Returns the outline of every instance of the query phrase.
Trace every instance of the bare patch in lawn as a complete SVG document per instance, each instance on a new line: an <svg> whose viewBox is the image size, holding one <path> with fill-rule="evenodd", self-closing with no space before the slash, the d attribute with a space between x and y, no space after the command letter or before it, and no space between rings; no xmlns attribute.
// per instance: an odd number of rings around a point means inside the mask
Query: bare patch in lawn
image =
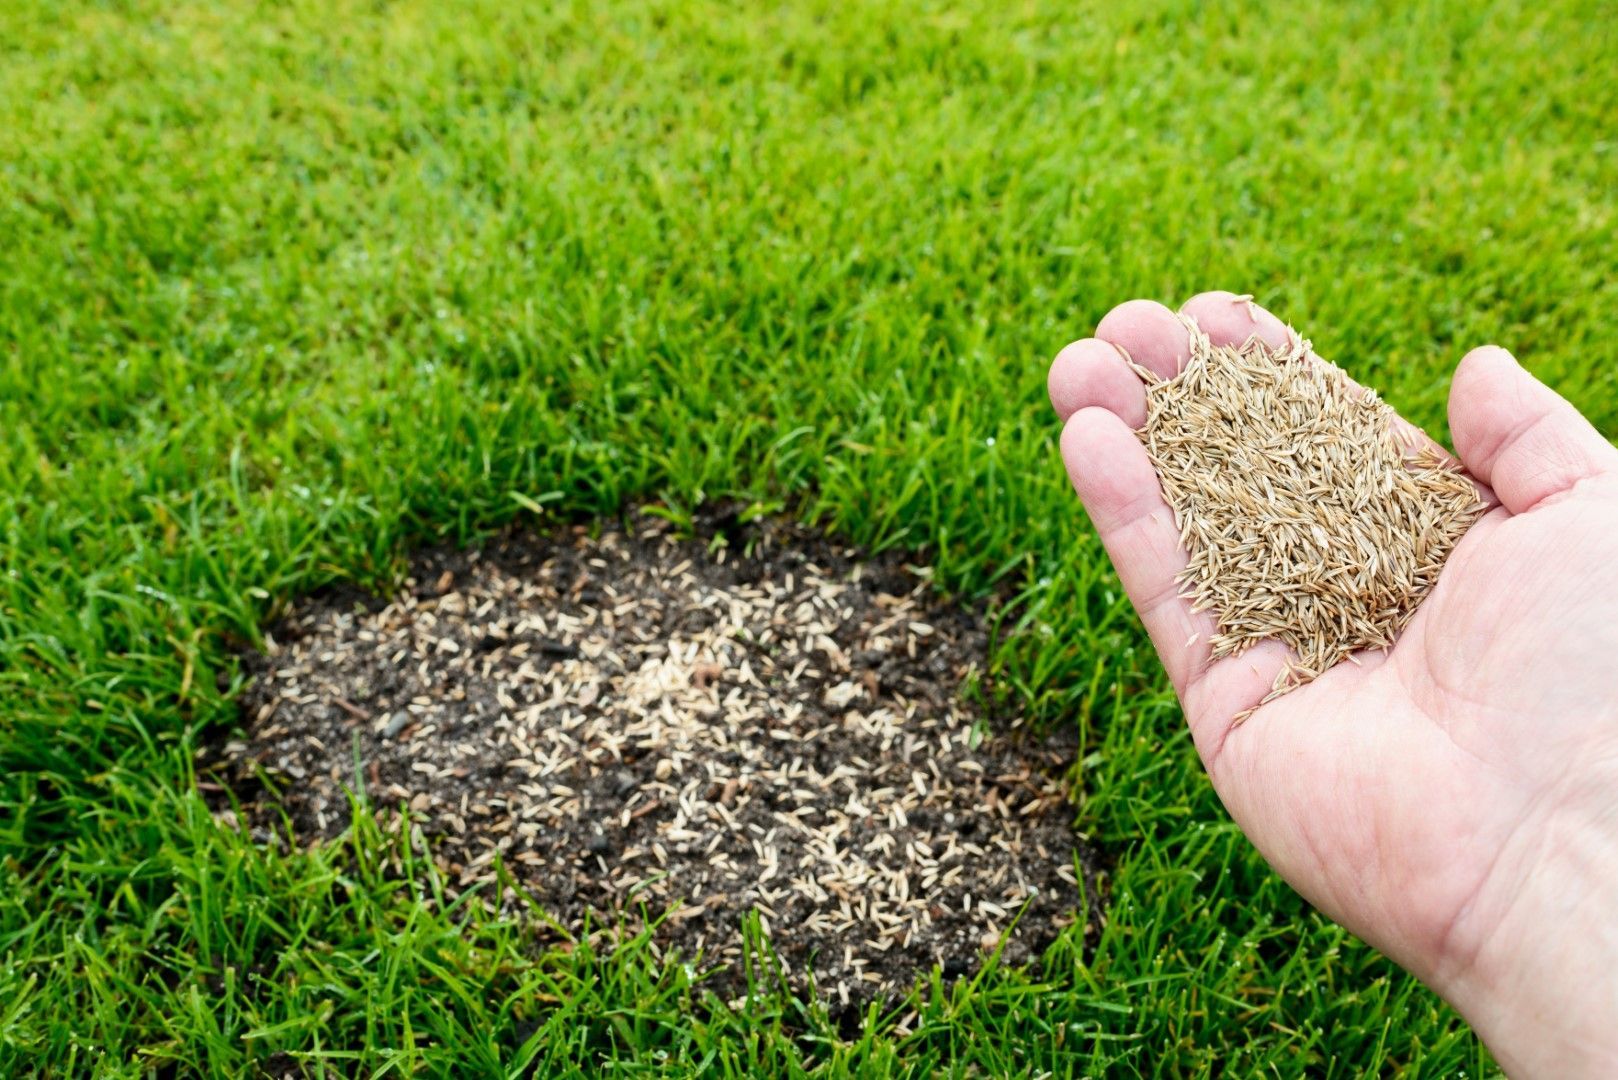
<svg viewBox="0 0 1618 1080"><path fill-rule="evenodd" d="M869 558L785 523L706 519L695 539L678 540L656 517L638 516L632 528L509 535L480 550L423 553L401 593L386 602L351 595L310 599L273 631L266 653L246 660L255 679L242 700L244 731L211 752L212 768L239 792L260 792L245 809L254 825L273 822L279 804L307 839L332 838L349 824L347 789L362 788L385 814L404 807L429 838L437 864L457 890L492 881L498 859L570 931L614 925L619 913L672 911L656 930L656 945L715 968L710 984L725 994L742 985L742 915L755 909L791 979L810 973L826 998L847 1003L905 990L936 962L952 977L974 972L1023 913L1003 955L1012 964L1034 958L1082 904L1075 864L1090 865L1060 779L1075 750L1070 737L1035 739L989 722L964 689L983 656L986 638L975 612L938 603L924 579L894 554ZM280 790L278 803L254 778Z"/></svg>

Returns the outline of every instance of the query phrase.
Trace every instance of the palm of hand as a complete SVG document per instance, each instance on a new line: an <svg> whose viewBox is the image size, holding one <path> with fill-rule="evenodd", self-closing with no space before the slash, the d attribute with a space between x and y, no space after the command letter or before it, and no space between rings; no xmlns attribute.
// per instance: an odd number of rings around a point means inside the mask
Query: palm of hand
<svg viewBox="0 0 1618 1080"><path fill-rule="evenodd" d="M1515 519L1498 507L1477 524L1452 557L1441 582L1389 655L1338 667L1320 680L1272 703L1228 735L1213 769L1241 775L1215 777L1233 812L1282 873L1323 909L1430 978L1443 981L1476 961L1512 897L1520 893L1552 817L1580 793L1560 790L1570 761L1590 761L1613 744L1613 718L1590 706L1603 694L1590 675L1610 681L1614 617L1596 597L1618 595L1618 498L1605 491L1579 496Z"/></svg>
<svg viewBox="0 0 1618 1080"><path fill-rule="evenodd" d="M1210 665L1205 652L1211 618L1192 615L1171 581L1185 559L1149 464L1132 431L1145 409L1117 350L1167 375L1184 359L1185 331L1165 308L1135 301L1112 312L1092 338L1065 349L1050 373L1052 399L1065 421L1063 450L1071 475L1179 692L1198 747L1225 806L1274 867L1308 899L1441 990L1481 1028L1509 1032L1511 1020L1496 1016L1484 988L1502 981L1561 980L1590 961L1577 941L1545 942L1534 937L1546 904L1603 921L1618 862L1594 836L1604 818L1618 818L1618 554L1618 454L1568 405L1497 350L1480 350L1464 363L1451 397L1451 420L1464 464L1499 500L1458 545L1435 588L1392 650L1345 663L1233 725L1232 718L1261 698L1286 654L1274 643ZM1274 317L1233 302L1229 294L1204 294L1184 308L1217 343L1260 334L1278 345L1288 331ZM1546 1011L1579 1008L1551 1000Z"/></svg>

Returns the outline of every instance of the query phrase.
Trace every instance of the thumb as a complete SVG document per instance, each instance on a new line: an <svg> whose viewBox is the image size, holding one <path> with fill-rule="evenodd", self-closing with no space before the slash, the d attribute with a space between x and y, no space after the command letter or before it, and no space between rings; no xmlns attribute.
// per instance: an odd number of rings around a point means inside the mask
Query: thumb
<svg viewBox="0 0 1618 1080"><path fill-rule="evenodd" d="M1492 345L1472 350L1462 360L1453 379L1448 408L1451 431L1460 460L1474 477L1491 488L1507 510L1514 514L1525 513L1590 477L1618 472L1618 453L1568 401L1524 370L1506 350Z"/></svg>

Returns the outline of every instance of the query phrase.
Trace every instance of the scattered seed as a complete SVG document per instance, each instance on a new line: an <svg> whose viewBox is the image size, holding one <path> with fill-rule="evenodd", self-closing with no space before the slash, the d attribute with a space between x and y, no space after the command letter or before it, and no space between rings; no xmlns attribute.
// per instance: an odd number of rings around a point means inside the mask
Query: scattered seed
<svg viewBox="0 0 1618 1080"><path fill-rule="evenodd" d="M859 563L851 553L784 525L763 522L722 561L647 516L634 531L570 529L548 538L510 537L481 552L424 554L398 596L367 608L316 599L296 609L265 655L246 661L258 677L242 698L246 736L219 751L238 784L264 767L303 780L285 788L283 806L305 838L331 837L346 827L356 739L378 815L389 823L403 804L454 897L475 886L490 898L502 863L568 931L637 924L641 911L678 913L658 925L652 942L713 967L709 984L725 992L743 986L741 916L757 910L790 977L808 974L839 1002L904 991L934 963L952 962L999 929L1032 882L1041 887L1005 953L1011 964L1031 960L1080 902L1071 866L1076 839L1059 777L1075 750L1070 732L1042 741L998 735L957 694L986 641L973 615L945 607L891 555ZM279 811L267 801L243 804L249 822L276 826ZM961 843L963 821L980 844Z"/></svg>

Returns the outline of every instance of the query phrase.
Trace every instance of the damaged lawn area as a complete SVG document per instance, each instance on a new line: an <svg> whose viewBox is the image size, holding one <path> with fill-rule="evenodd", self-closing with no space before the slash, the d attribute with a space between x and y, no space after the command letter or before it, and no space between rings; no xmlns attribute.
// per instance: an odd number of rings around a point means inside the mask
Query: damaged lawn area
<svg viewBox="0 0 1618 1080"><path fill-rule="evenodd" d="M1039 738L990 721L977 681L987 643L976 612L936 601L923 573L892 552L870 559L786 522L704 518L695 537L679 540L661 518L638 514L630 524L508 534L483 549L423 553L401 591L387 601L341 592L300 604L246 664L255 678L242 700L243 730L210 757L262 839L279 839L275 824L286 813L299 843L332 838L350 825L351 792L362 792L388 822L403 813L418 830L451 892L493 895L501 867L556 921L554 941L566 947L585 935L598 950L651 917L653 954L681 959L727 1000L745 991L752 915L794 991L818 993L839 1012L902 995L936 966L947 979L977 973L986 961L1025 965L1094 902L1093 855L1076 835L1062 777L1076 757L1072 731Z"/></svg>

